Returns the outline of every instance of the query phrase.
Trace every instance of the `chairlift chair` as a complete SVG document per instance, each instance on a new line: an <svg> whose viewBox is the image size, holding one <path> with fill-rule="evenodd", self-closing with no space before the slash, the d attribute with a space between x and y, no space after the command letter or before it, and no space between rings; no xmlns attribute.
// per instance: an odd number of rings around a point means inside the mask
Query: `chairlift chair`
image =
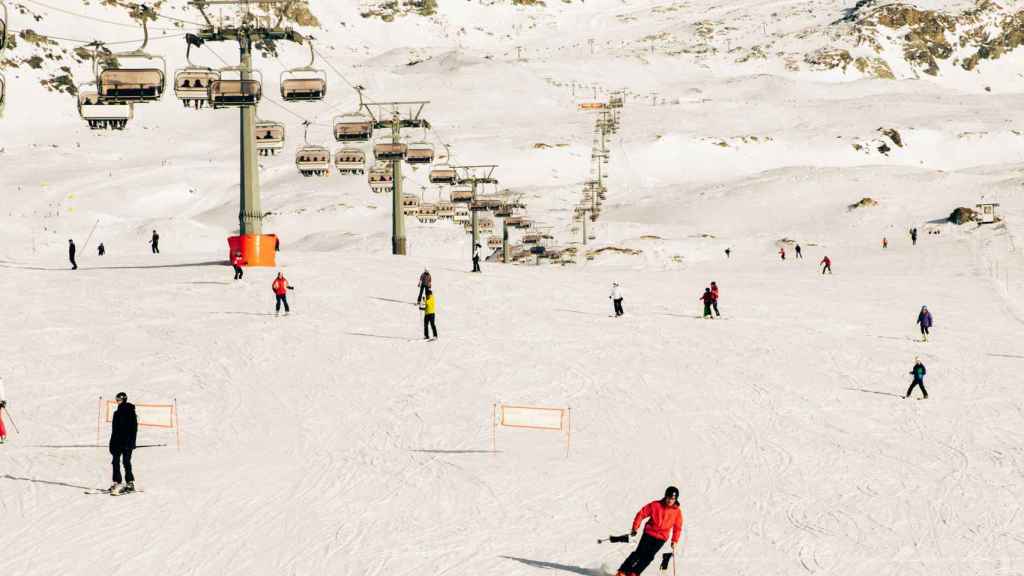
<svg viewBox="0 0 1024 576"><path fill-rule="evenodd" d="M302 175L307 177L314 176L325 176L330 173L331 155L330 150L322 146L305 144L297 149L295 162L298 170Z"/></svg>
<svg viewBox="0 0 1024 576"><path fill-rule="evenodd" d="M512 216L513 212L512 206L508 204L502 204L494 209L494 213L495 217L506 219L511 216Z"/></svg>
<svg viewBox="0 0 1024 576"><path fill-rule="evenodd" d="M262 96L262 74L257 70L253 70L249 73L254 74L257 78L241 78L242 72L238 67L228 67L220 70L221 78L211 82L208 87L208 100L212 108L251 106L258 104ZM238 74L239 78L224 79L225 73Z"/></svg>
<svg viewBox="0 0 1024 576"><path fill-rule="evenodd" d="M255 127L255 134L256 148L261 156L274 155L284 147L286 136L286 129L284 124L276 121L269 121L257 120Z"/></svg>
<svg viewBox="0 0 1024 576"><path fill-rule="evenodd" d="M436 223L439 217L439 208L437 203L421 203L416 214L418 220L423 223Z"/></svg>
<svg viewBox="0 0 1024 576"><path fill-rule="evenodd" d="M335 152L334 159L335 167L341 175L356 175L365 173L365 165L366 159L365 154L361 149L352 147L343 147Z"/></svg>
<svg viewBox="0 0 1024 576"><path fill-rule="evenodd" d="M445 164L438 164L430 171L429 178L429 182L436 184L455 184L458 180L458 176L455 169Z"/></svg>
<svg viewBox="0 0 1024 576"><path fill-rule="evenodd" d="M378 194L393 192L393 175L390 163L382 162L371 167L367 175L368 184L372 192Z"/></svg>
<svg viewBox="0 0 1024 576"><path fill-rule="evenodd" d="M315 50L311 38L306 38L310 48L310 62L307 66L296 68L282 72L280 79L280 90L282 99L289 102L319 101L324 99L327 88L326 72L313 66L315 62Z"/></svg>
<svg viewBox="0 0 1024 576"><path fill-rule="evenodd" d="M495 227L493 218L487 217L478 216L477 226L478 228L478 232L482 234L491 234L494 230Z"/></svg>
<svg viewBox="0 0 1024 576"><path fill-rule="evenodd" d="M403 193L401 200L403 214L407 216L415 215L419 209L420 203L419 197L415 194L407 193Z"/></svg>
<svg viewBox="0 0 1024 576"><path fill-rule="evenodd" d="M472 202L474 193L471 187L462 186L462 187L453 188L450 195L452 203L462 203L467 204Z"/></svg>
<svg viewBox="0 0 1024 576"><path fill-rule="evenodd" d="M451 201L440 201L438 204L438 218L446 221L454 219L456 207Z"/></svg>
<svg viewBox="0 0 1024 576"><path fill-rule="evenodd" d="M194 106L201 109L207 102L209 97L209 85L213 82L220 79L220 72L209 68L195 67L189 67L176 71L174 83L175 96L182 101L185 107Z"/></svg>
<svg viewBox="0 0 1024 576"><path fill-rule="evenodd" d="M492 236L488 238L487 243L488 248L493 249L501 248L503 245L503 238L499 236Z"/></svg>
<svg viewBox="0 0 1024 576"><path fill-rule="evenodd" d="M136 50L111 54L101 62L93 52L93 62L98 94L103 103L112 104L123 104L144 103L159 100L164 93L166 80L166 60L161 56L145 52L149 37L147 19L145 14L141 20L145 36L142 45ZM125 60L146 62L137 67L125 66Z"/></svg>
<svg viewBox="0 0 1024 576"><path fill-rule="evenodd" d="M334 122L334 132L335 140L339 142L367 142L371 138L373 131L373 121L369 116L359 113L351 113L335 117Z"/></svg>
<svg viewBox="0 0 1024 576"><path fill-rule="evenodd" d="M78 91L77 106L80 117L88 122L90 129L115 129L120 130L124 128L133 115L133 106L129 104L116 104L102 103L93 81L79 86Z"/></svg>
<svg viewBox="0 0 1024 576"><path fill-rule="evenodd" d="M406 161L409 165L429 164L433 162L434 158L434 148L430 143L421 141L409 144L407 148Z"/></svg>
<svg viewBox="0 0 1024 576"><path fill-rule="evenodd" d="M406 157L408 146L404 143L393 143L390 137L377 139L377 141L374 145L374 156L376 160L397 161L401 161Z"/></svg>
<svg viewBox="0 0 1024 576"><path fill-rule="evenodd" d="M453 222L457 224L461 223L463 224L471 222L471 215L468 206L464 204L454 204L454 209Z"/></svg>

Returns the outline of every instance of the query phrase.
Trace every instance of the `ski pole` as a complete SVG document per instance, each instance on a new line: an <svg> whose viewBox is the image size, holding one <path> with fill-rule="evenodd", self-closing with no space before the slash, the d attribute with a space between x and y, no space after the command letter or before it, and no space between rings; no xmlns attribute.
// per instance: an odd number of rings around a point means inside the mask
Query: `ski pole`
<svg viewBox="0 0 1024 576"><path fill-rule="evenodd" d="M625 534L619 536L611 535L606 539L598 539L598 544L611 542L612 543L629 543L629 534Z"/></svg>
<svg viewBox="0 0 1024 576"><path fill-rule="evenodd" d="M8 418L10 421L16 433L20 434L20 431L16 425L16 424L9 410L4 405L3 409L7 414Z"/></svg>
<svg viewBox="0 0 1024 576"><path fill-rule="evenodd" d="M99 222L98 218L92 229L82 249L83 253L84 254Z"/></svg>

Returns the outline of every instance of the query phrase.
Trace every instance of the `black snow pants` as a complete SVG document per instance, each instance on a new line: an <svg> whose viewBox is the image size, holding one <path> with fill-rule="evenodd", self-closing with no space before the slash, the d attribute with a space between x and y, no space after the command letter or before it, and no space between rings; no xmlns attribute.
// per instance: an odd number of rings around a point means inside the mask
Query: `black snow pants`
<svg viewBox="0 0 1024 576"><path fill-rule="evenodd" d="M235 280L242 279L243 275L243 270L240 266L236 265L233 265L234 271L234 278Z"/></svg>
<svg viewBox="0 0 1024 576"><path fill-rule="evenodd" d="M720 314L717 303L717 300L714 300L712 303L713 310L714 308L715 315L720 317Z"/></svg>
<svg viewBox="0 0 1024 576"><path fill-rule="evenodd" d="M416 301L419 302L423 299L425 293L428 288L426 284L421 284L420 283L418 296Z"/></svg>
<svg viewBox="0 0 1024 576"><path fill-rule="evenodd" d="M615 315L620 316L624 314L622 304L623 298L619 298L613 300Z"/></svg>
<svg viewBox="0 0 1024 576"><path fill-rule="evenodd" d="M910 397L911 394L915 387L920 387L922 393L924 398L928 398L928 394L923 382L923 379L919 378L914 378L913 382L908 389L905 397Z"/></svg>
<svg viewBox="0 0 1024 576"><path fill-rule="evenodd" d="M665 541L657 539L644 532L636 549L627 558L619 568L620 572L640 575L644 571L653 560Z"/></svg>
<svg viewBox="0 0 1024 576"><path fill-rule="evenodd" d="M424 338L427 339L429 338L429 334L428 327L432 329L434 338L437 338L437 331L435 321L435 314L424 314Z"/></svg>
<svg viewBox="0 0 1024 576"><path fill-rule="evenodd" d="M122 458L125 472L124 480L128 482L134 482L135 479L133 473L131 459L133 449L117 448L111 448L110 450L112 457L112 481L118 483L122 483L121 462Z"/></svg>
<svg viewBox="0 0 1024 576"><path fill-rule="evenodd" d="M159 246L158 241L154 241L152 242L151 243L151 249L153 254L159 254Z"/></svg>
<svg viewBox="0 0 1024 576"><path fill-rule="evenodd" d="M473 272L481 272L479 261L479 256L474 256L472 260L473 266Z"/></svg>
<svg viewBox="0 0 1024 576"><path fill-rule="evenodd" d="M275 311L279 312L282 304L283 304L286 312L290 312L290 309L287 300L286 294L279 295L275 294L276 302Z"/></svg>

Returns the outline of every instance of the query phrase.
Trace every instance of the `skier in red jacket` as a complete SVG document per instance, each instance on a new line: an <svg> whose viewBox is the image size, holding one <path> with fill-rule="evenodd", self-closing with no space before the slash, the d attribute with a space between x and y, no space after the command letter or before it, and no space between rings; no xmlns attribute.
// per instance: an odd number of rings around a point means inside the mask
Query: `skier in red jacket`
<svg viewBox="0 0 1024 576"><path fill-rule="evenodd" d="M827 272L832 275L831 262L830 258L826 255L819 264L823 265L822 274L824 274Z"/></svg>
<svg viewBox="0 0 1024 576"><path fill-rule="evenodd" d="M671 546L674 553L681 533L683 518L678 502L679 491L675 486L668 486L663 499L650 502L636 514L632 526L631 535L635 536L644 519L649 518L640 541L635 551L631 553L620 567L616 576L636 576L642 573L654 558L671 534Z"/></svg>
<svg viewBox="0 0 1024 576"><path fill-rule="evenodd" d="M236 251L232 257L231 263L234 269L234 279L237 280L242 279L243 275L243 271L242 267L245 263L243 256L241 251Z"/></svg>
<svg viewBox="0 0 1024 576"><path fill-rule="evenodd" d="M287 299L287 290L294 289L280 271L272 284L272 288L276 298L275 314L279 314L282 303L285 309L286 314L290 313L290 308Z"/></svg>

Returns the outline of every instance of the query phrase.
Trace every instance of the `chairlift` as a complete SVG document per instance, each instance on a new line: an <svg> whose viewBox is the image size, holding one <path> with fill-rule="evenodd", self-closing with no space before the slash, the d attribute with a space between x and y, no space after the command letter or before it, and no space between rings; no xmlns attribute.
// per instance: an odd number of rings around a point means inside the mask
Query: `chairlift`
<svg viewBox="0 0 1024 576"><path fill-rule="evenodd" d="M408 146L404 143L393 143L391 137L378 138L374 146L374 156L376 160L396 161L400 161L404 159L408 150Z"/></svg>
<svg viewBox="0 0 1024 576"><path fill-rule="evenodd" d="M334 157L334 164L339 173L343 175L354 175L363 174L365 171L366 155L361 149L352 147L343 147L336 151Z"/></svg>
<svg viewBox="0 0 1024 576"><path fill-rule="evenodd" d="M455 184L458 180L458 176L455 169L446 165L437 165L429 172L429 182L436 184Z"/></svg>
<svg viewBox="0 0 1024 576"><path fill-rule="evenodd" d="M494 213L495 217L504 218L502 219L512 216L513 212L512 206L508 204L502 204L494 209Z"/></svg>
<svg viewBox="0 0 1024 576"><path fill-rule="evenodd" d="M407 148L406 162L411 165L426 164L432 163L434 159L434 147L430 143L421 141L409 144Z"/></svg>
<svg viewBox="0 0 1024 576"><path fill-rule="evenodd" d="M478 217L477 226L479 233L484 234L490 234L493 232L495 227L493 218L489 217Z"/></svg>
<svg viewBox="0 0 1024 576"><path fill-rule="evenodd" d="M465 204L454 204L453 222L457 224L462 223L462 224L471 223L471 215L468 206Z"/></svg>
<svg viewBox="0 0 1024 576"><path fill-rule="evenodd" d="M256 148L260 155L265 156L274 155L284 147L286 136L286 129L284 124L276 121L266 121L257 119L255 126L255 136Z"/></svg>
<svg viewBox="0 0 1024 576"><path fill-rule="evenodd" d="M451 201L440 201L438 204L438 218L445 221L454 219L456 207Z"/></svg>
<svg viewBox="0 0 1024 576"><path fill-rule="evenodd" d="M474 193L472 188L467 186L460 186L451 190L451 201L454 203L471 203L473 200Z"/></svg>
<svg viewBox="0 0 1024 576"><path fill-rule="evenodd" d="M299 148L296 152L296 167L302 175L307 177L314 176L326 176L330 174L331 154L330 150L322 146L307 144Z"/></svg>
<svg viewBox="0 0 1024 576"><path fill-rule="evenodd" d="M335 140L339 142L366 142L371 138L373 131L373 123L372 118L364 114L356 112L335 117L334 122L334 132Z"/></svg>
<svg viewBox="0 0 1024 576"><path fill-rule="evenodd" d="M296 68L282 72L280 79L280 90L282 99L291 102L297 102L320 101L324 99L327 88L326 72L313 66L315 62L315 52L311 38L306 38L310 48L310 62L307 66Z"/></svg>
<svg viewBox="0 0 1024 576"><path fill-rule="evenodd" d="M149 37L146 13L141 19L144 32L143 44L136 50L111 54L100 62L94 50L94 69L99 97L104 103L120 104L144 103L159 100L164 93L166 76L166 60L161 56L145 52ZM141 61L138 67L124 66L126 61ZM148 8L143 9L148 12Z"/></svg>
<svg viewBox="0 0 1024 576"><path fill-rule="evenodd" d="M207 103L209 96L208 87L214 81L220 79L220 72L208 67L196 66L190 59L190 52L193 44L189 42L186 54L188 66L175 72L174 87L176 97L182 101L185 107L201 108Z"/></svg>
<svg viewBox="0 0 1024 576"><path fill-rule="evenodd" d="M221 77L208 85L208 100L212 108L251 106L258 104L262 96L262 74L257 70L251 70L248 74L255 74L256 78L242 78L242 71L239 66L222 68L219 72ZM223 78L226 73L232 75L237 74L238 78L227 79Z"/></svg>
<svg viewBox="0 0 1024 576"><path fill-rule="evenodd" d="M77 107L80 117L88 123L90 129L111 129L122 130L133 116L133 104L111 104L102 102L94 82L89 82L78 87Z"/></svg>
<svg viewBox="0 0 1024 576"><path fill-rule="evenodd" d="M420 203L416 216L421 223L436 223L439 217L439 207L437 203Z"/></svg>
<svg viewBox="0 0 1024 576"><path fill-rule="evenodd" d="M393 172L390 163L386 162L380 162L371 167L367 175L368 184L372 192L380 194L383 193L389 193L393 191Z"/></svg>
<svg viewBox="0 0 1024 576"><path fill-rule="evenodd" d="M503 238L498 236L492 236L488 238L487 243L488 248L493 249L497 249L503 247Z"/></svg>

